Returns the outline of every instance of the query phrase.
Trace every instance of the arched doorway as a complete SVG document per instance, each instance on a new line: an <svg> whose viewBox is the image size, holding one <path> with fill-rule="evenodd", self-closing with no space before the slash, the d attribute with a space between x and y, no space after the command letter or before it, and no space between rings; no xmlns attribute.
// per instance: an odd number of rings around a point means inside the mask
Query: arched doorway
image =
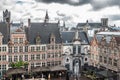
<svg viewBox="0 0 120 80"><path fill-rule="evenodd" d="M73 71L74 75L80 75L81 69L81 60L77 58L78 59L74 59L73 62Z"/></svg>

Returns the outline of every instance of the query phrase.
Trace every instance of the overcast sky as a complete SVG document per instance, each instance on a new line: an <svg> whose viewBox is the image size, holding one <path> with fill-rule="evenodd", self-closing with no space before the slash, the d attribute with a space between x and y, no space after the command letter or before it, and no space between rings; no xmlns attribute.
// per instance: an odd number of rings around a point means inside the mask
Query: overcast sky
<svg viewBox="0 0 120 80"><path fill-rule="evenodd" d="M87 19L90 22L100 22L100 20L102 17L109 18L109 25L112 25L117 24L115 25L120 26L120 0L0 0L0 18L2 21L2 11L6 9L10 10L11 12L11 17L12 21L18 21L22 20L27 21L28 18L31 18L31 21L39 21L44 19L45 14L46 10L48 10L49 16L51 20L58 20L65 21L68 27L69 26L76 26L74 25L80 22L86 22Z"/></svg>

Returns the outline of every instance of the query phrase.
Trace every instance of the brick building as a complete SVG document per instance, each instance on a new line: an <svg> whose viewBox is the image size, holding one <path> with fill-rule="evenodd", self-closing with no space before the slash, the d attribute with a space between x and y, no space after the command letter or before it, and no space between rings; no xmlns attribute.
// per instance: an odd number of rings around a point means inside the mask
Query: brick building
<svg viewBox="0 0 120 80"><path fill-rule="evenodd" d="M4 13L8 16L6 17L4 14L4 21L2 22L0 22L0 67L1 77L5 72L5 71L12 67L9 64L12 62L22 61L30 63L29 64L27 68L29 72L32 68L37 67L42 67L55 66L59 66L63 64L61 64L62 58L62 41L61 36L59 30L59 24L58 22L54 23L49 22L49 17L47 11L46 14L45 19L43 22L39 22L33 23L29 18L28 21L28 26L26 27L19 25L19 27L12 29L13 27L11 26L15 24L10 23L10 11L9 13L7 9Z"/></svg>

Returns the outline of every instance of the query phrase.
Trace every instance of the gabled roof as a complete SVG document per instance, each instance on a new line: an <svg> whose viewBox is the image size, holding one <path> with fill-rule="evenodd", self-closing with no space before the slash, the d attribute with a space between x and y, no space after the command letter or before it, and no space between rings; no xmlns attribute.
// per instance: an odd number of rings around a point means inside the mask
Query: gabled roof
<svg viewBox="0 0 120 80"><path fill-rule="evenodd" d="M75 32L76 31L63 31L62 33L61 31L62 39L63 43L72 43L74 38ZM79 36L81 40L81 42L86 43L84 44L89 44L89 41L87 36L85 32L79 32Z"/></svg>
<svg viewBox="0 0 120 80"><path fill-rule="evenodd" d="M78 22L77 27L81 27L82 28L87 25L88 25L92 28L99 28L103 25L100 23L79 23Z"/></svg>
<svg viewBox="0 0 120 80"><path fill-rule="evenodd" d="M3 37L3 44L7 44L8 42L9 36L8 27L7 29L7 24L4 22L0 22L0 32L2 33Z"/></svg>
<svg viewBox="0 0 120 80"><path fill-rule="evenodd" d="M27 36L28 34L28 39L30 43L31 44L35 44L35 41L36 37L38 34L38 32L41 38L41 44L46 44L50 43L50 35L52 32L55 36L55 39L56 43L62 43L62 41L58 26L58 24L56 23L31 23L31 27L27 30L29 30Z"/></svg>

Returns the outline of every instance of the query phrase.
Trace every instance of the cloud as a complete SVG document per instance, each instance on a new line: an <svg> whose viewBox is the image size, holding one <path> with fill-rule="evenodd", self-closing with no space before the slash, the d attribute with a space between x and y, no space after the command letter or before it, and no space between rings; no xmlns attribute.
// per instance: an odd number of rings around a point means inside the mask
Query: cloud
<svg viewBox="0 0 120 80"><path fill-rule="evenodd" d="M92 0L90 4L93 6L93 10L98 10L108 7L115 6L119 6L120 8L120 1L118 0Z"/></svg>
<svg viewBox="0 0 120 80"><path fill-rule="evenodd" d="M86 4L91 4L93 8L92 10L100 10L106 7L113 6L119 6L120 8L120 1L118 0L36 0L34 1L46 3L48 4L53 3L67 4L74 6L78 6Z"/></svg>
<svg viewBox="0 0 120 80"><path fill-rule="evenodd" d="M74 5L74 6L86 4L90 2L90 0L35 0L38 2L49 3L47 4L52 3L56 3L65 4Z"/></svg>
<svg viewBox="0 0 120 80"><path fill-rule="evenodd" d="M116 21L120 20L120 15L110 15L108 16L110 20L115 21Z"/></svg>

